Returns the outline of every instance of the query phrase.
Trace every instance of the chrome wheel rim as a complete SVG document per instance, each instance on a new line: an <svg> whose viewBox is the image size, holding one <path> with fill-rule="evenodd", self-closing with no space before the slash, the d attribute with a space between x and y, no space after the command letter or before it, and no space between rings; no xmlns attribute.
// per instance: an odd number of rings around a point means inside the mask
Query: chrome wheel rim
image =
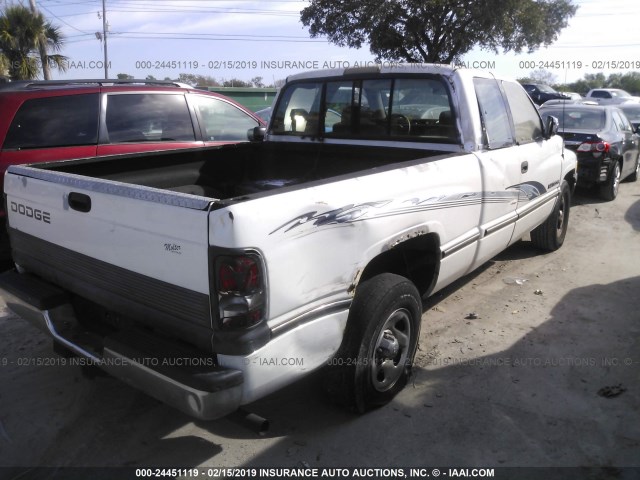
<svg viewBox="0 0 640 480"><path fill-rule="evenodd" d="M562 193L560 196L557 223L557 235L559 238L562 234L564 228L565 212L565 197Z"/></svg>
<svg viewBox="0 0 640 480"><path fill-rule="evenodd" d="M614 195L617 195L619 187L620 181L620 173L621 175L620 168L620 164L616 163L613 174L614 175L613 182L613 191Z"/></svg>
<svg viewBox="0 0 640 480"><path fill-rule="evenodd" d="M394 311L385 322L376 341L371 366L371 379L374 389L380 392L387 391L393 387L402 376L407 365L408 353L411 337L411 316L407 309L402 308Z"/></svg>

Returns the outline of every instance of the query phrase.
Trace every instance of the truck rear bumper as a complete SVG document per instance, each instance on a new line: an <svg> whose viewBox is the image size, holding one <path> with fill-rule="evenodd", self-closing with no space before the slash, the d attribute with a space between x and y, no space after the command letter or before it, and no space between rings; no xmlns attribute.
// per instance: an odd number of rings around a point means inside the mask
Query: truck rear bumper
<svg viewBox="0 0 640 480"><path fill-rule="evenodd" d="M219 366L214 357L209 354L196 355L182 346L172 345L167 340L154 338L145 333L136 331L115 332L109 335L99 337L81 327L65 292L46 282L32 276L11 271L0 275L0 291L9 309L41 330L52 336L55 341L77 355L85 358L117 378L191 416L205 420L220 418L238 409L242 398L243 374L240 370Z"/></svg>

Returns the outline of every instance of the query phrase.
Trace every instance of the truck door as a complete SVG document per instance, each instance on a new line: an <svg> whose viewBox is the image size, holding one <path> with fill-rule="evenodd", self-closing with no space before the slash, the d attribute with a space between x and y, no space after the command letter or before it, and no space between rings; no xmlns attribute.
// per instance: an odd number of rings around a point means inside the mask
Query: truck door
<svg viewBox="0 0 640 480"><path fill-rule="evenodd" d="M495 79L475 77L474 83L484 135L483 149L475 154L479 157L482 179L483 199L480 222L480 239L476 259L471 269L475 268L506 248L511 239L517 217L516 211L519 192L514 186L520 182L521 174L521 166L513 151L515 144L507 106L499 84Z"/></svg>
<svg viewBox="0 0 640 480"><path fill-rule="evenodd" d="M541 223L552 213L560 188L563 144L560 135L547 139L544 134L543 122L534 106L521 86L515 82L503 81L502 86L509 108L514 130L515 146L511 148L514 162L520 169L520 180L509 188L518 192L517 217L516 225L510 243L516 242L524 235Z"/></svg>

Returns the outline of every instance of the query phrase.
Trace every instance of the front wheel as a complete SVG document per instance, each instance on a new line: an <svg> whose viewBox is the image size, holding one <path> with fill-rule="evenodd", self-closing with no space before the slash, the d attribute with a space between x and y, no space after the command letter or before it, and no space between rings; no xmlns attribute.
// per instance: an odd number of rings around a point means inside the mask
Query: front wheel
<svg viewBox="0 0 640 480"><path fill-rule="evenodd" d="M329 394L335 401L362 413L372 408L386 404L404 387L411 370L418 342L422 314L420 295L412 282L399 275L384 273L368 279L359 285L350 311L344 339L339 352L330 362L325 385Z"/></svg>
<svg viewBox="0 0 640 480"><path fill-rule="evenodd" d="M567 182L563 180L560 190L560 195L552 212L545 222L536 228L531 233L531 240L535 246L544 250L554 251L560 248L564 242L568 226L571 198L571 193L570 188Z"/></svg>
<svg viewBox="0 0 640 480"><path fill-rule="evenodd" d="M610 201L614 200L617 196L619 188L621 173L621 168L620 163L621 162L617 161L612 168L609 176L604 184L600 186L600 194L603 199Z"/></svg>

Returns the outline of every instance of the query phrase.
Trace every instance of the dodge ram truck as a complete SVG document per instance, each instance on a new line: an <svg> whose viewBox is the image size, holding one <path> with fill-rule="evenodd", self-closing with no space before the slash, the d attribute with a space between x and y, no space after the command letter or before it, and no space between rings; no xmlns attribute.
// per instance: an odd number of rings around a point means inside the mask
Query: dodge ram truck
<svg viewBox="0 0 640 480"><path fill-rule="evenodd" d="M422 300L478 267L529 233L533 246L552 252L562 246L568 226L571 193L576 181L576 156L563 148L555 117L542 118L520 84L485 72L430 65L314 71L289 77L279 93L269 125L249 131L252 142L204 149L122 155L8 167L4 190L14 268L0 277L3 297L11 310L51 335L56 352L81 357L154 397L200 419L217 419L324 366L326 389L334 400L360 412L389 402L408 380L416 350L422 319Z"/></svg>

